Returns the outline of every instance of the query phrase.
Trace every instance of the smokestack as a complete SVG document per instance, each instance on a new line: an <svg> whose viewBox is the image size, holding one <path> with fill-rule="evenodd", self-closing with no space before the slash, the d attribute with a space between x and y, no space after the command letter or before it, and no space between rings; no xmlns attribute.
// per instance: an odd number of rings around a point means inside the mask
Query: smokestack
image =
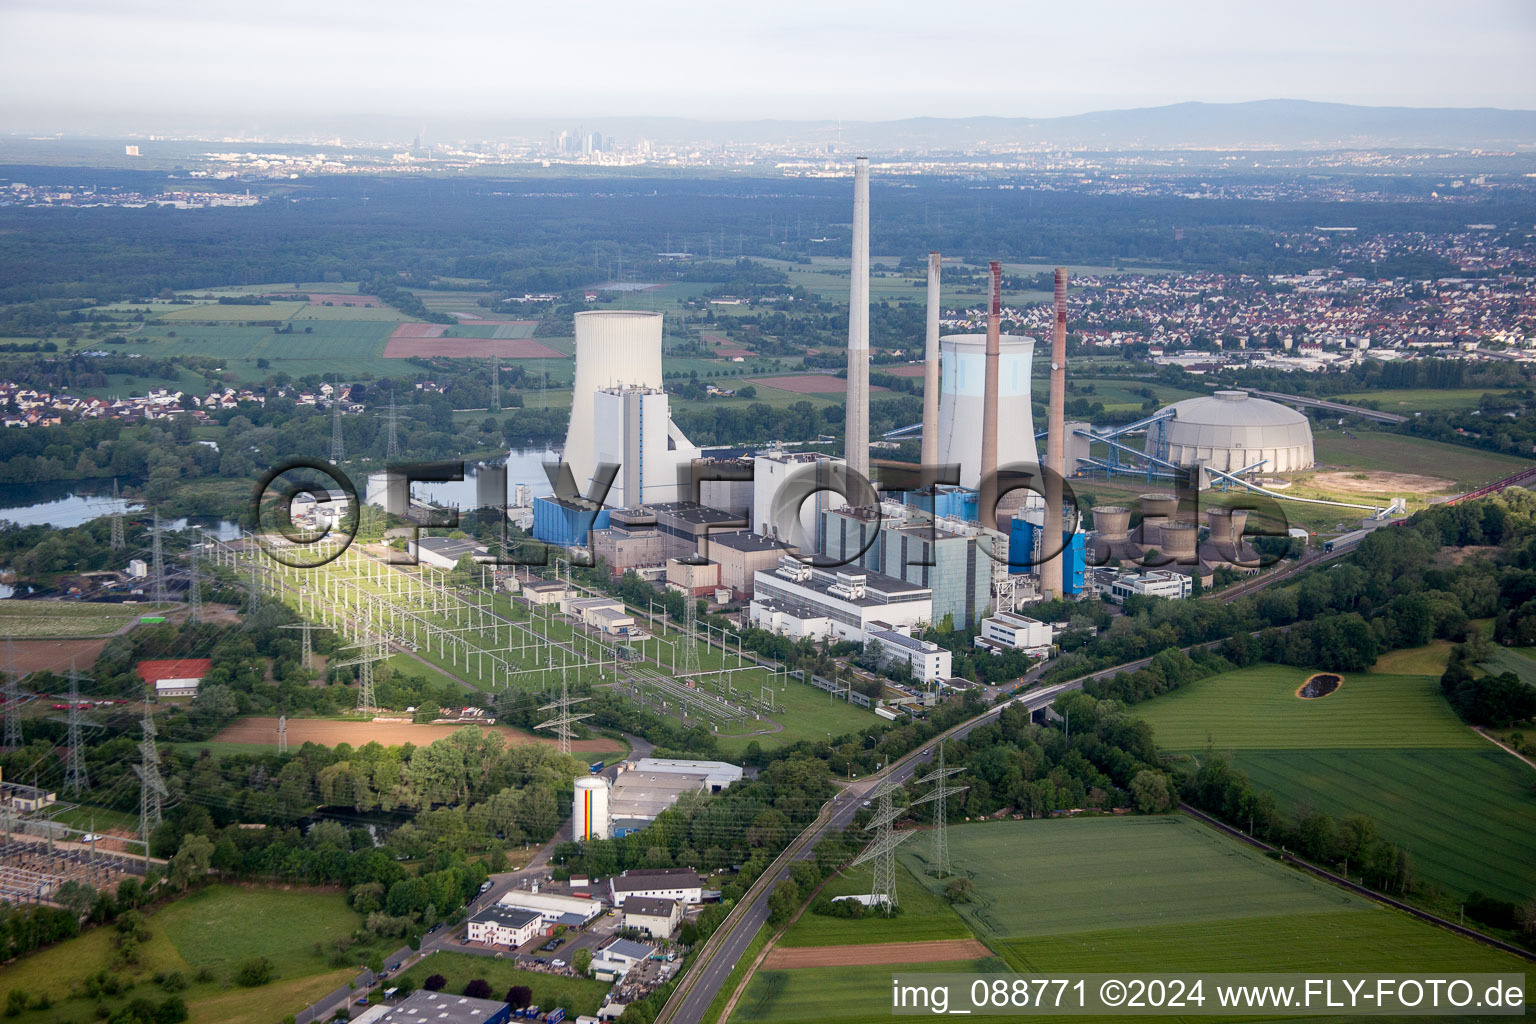
<svg viewBox="0 0 1536 1024"><path fill-rule="evenodd" d="M1055 309L1049 399L1049 413L1046 468L1050 471L1045 479L1045 541L1058 552L1043 563L1040 576L1042 596L1047 599L1057 599L1063 594L1063 570L1060 549L1063 516L1064 434L1067 270L1059 267L1055 269L1054 300Z"/></svg>
<svg viewBox="0 0 1536 1024"><path fill-rule="evenodd" d="M938 426L939 386L940 287L941 257L939 252L930 252L928 270L927 313L923 405L923 424L921 448L921 465L926 468L937 465L939 458Z"/></svg>
<svg viewBox="0 0 1536 1024"><path fill-rule="evenodd" d="M986 338L980 467L980 487L978 499L978 513L984 526L993 527L997 524L987 520L988 511L995 509L998 498L997 459L997 437L1001 316L1000 306L1001 274L1001 262L993 261L989 264L991 287L990 312Z"/></svg>
<svg viewBox="0 0 1536 1024"><path fill-rule="evenodd" d="M847 469L867 479L869 475L869 379L869 166L867 157L857 157L855 165L855 183L852 235L847 389L848 398L845 413L845 460Z"/></svg>

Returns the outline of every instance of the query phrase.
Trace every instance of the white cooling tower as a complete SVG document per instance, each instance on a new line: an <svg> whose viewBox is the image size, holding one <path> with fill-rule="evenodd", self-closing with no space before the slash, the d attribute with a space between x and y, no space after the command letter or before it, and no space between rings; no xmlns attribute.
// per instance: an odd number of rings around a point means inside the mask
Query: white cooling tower
<svg viewBox="0 0 1536 1024"><path fill-rule="evenodd" d="M960 486L974 490L980 487L986 335L948 335L940 339L941 374L939 420L939 463L961 465ZM1038 467L1038 453L1034 438L1030 392L1034 338L1004 334L1000 339L997 447L998 466L1004 468L1016 463Z"/></svg>
<svg viewBox="0 0 1536 1024"><path fill-rule="evenodd" d="M576 841L609 838L609 781L601 776L588 776L576 779L574 785L573 818L573 834Z"/></svg>
<svg viewBox="0 0 1536 1024"><path fill-rule="evenodd" d="M562 460L569 465L579 492L586 496L596 464L595 419L595 394L601 389L622 387L663 388L662 357L663 314L644 311L587 311L575 313L575 367L571 414Z"/></svg>

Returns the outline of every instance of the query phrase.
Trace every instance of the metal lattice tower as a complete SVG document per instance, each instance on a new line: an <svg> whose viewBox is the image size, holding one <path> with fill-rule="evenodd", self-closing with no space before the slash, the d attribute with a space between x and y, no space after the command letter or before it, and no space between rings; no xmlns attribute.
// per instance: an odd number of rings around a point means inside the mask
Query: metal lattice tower
<svg viewBox="0 0 1536 1024"><path fill-rule="evenodd" d="M196 623L202 621L203 615L201 592L201 577L199 561L199 551L201 544L201 533L199 530L188 550L189 564L189 579L187 596L188 612L187 623Z"/></svg>
<svg viewBox="0 0 1536 1024"><path fill-rule="evenodd" d="M141 805L139 830L141 839L147 844L152 832L162 822L162 801L169 795L159 771L160 759L155 741L156 731L150 707L146 702L144 716L141 723L143 738L140 743L141 763L133 767L141 782Z"/></svg>
<svg viewBox="0 0 1536 1024"><path fill-rule="evenodd" d="M340 465L345 458L341 418L341 410L340 391L339 387L333 390L332 401L332 407L333 415L331 447L329 460L332 465Z"/></svg>
<svg viewBox="0 0 1536 1024"><path fill-rule="evenodd" d="M681 677L693 677L699 675L701 668L696 639L697 625L697 600L691 593L684 593L684 606L685 610L678 671Z"/></svg>
<svg viewBox="0 0 1536 1024"><path fill-rule="evenodd" d="M151 600L155 602L168 602L168 597L163 556L162 537L159 517L157 509L153 514L151 561Z"/></svg>
<svg viewBox="0 0 1536 1024"><path fill-rule="evenodd" d="M125 547L124 528L119 487L116 479L114 477L113 504L113 512L111 520L111 535L110 546L113 551L121 550Z"/></svg>
<svg viewBox="0 0 1536 1024"><path fill-rule="evenodd" d="M286 629L294 629L302 631L302 666L307 671L313 671L313 648L312 635L314 631L325 627L312 623L305 622L287 625L280 627Z"/></svg>
<svg viewBox="0 0 1536 1024"><path fill-rule="evenodd" d="M876 903L882 905L888 915L893 913L898 904L896 881L895 854L897 847L915 833L894 831L892 826L895 819L907 813L908 807L893 807L892 795L900 785L888 779L879 786L875 795L877 801L875 815L864 828L875 831L875 839L868 848L850 863L850 867L873 861L873 880L871 895Z"/></svg>
<svg viewBox="0 0 1536 1024"><path fill-rule="evenodd" d="M493 343L492 364L492 380L489 407L490 412L498 412L501 408L501 393L499 377L500 367L500 360Z"/></svg>
<svg viewBox="0 0 1536 1024"><path fill-rule="evenodd" d="M397 423L398 417L393 390L390 395L390 402L388 412L386 416L386 459L391 460L399 459L400 451L398 440Z"/></svg>
<svg viewBox="0 0 1536 1024"><path fill-rule="evenodd" d="M942 741L937 744L936 766L933 771L917 780L921 784L932 784L933 788L917 802L931 802L934 806L932 827L930 831L930 869L941 878L952 873L947 838L947 797L964 791L970 787L948 785L946 781L949 777L961 771L960 767L946 768L944 746Z"/></svg>
<svg viewBox="0 0 1536 1024"><path fill-rule="evenodd" d="M349 646L361 650L360 656L355 660L333 666L338 668L351 667L358 667L359 693L356 709L359 713L372 714L379 710L376 702L373 667L375 662L386 659L389 655L378 635L365 627L361 638L357 643Z"/></svg>
<svg viewBox="0 0 1536 1024"><path fill-rule="evenodd" d="M90 787L84 759L84 749L81 733L82 723L79 696L79 676L72 662L69 674L69 701L66 768L64 790L71 795L77 795Z"/></svg>
<svg viewBox="0 0 1536 1024"><path fill-rule="evenodd" d="M288 745L286 731L286 716L280 716L278 721L277 730L277 746L279 755L285 755L288 751Z"/></svg>
<svg viewBox="0 0 1536 1024"><path fill-rule="evenodd" d="M594 716L590 713L573 714L571 708L590 699L586 697L570 697L566 675L562 670L561 691L559 699L541 707L540 712L556 711L555 717L537 725L536 729L548 729L553 731L557 738L559 752L568 756L571 752L571 740L576 736L571 726L580 721Z"/></svg>
<svg viewBox="0 0 1536 1024"><path fill-rule="evenodd" d="M4 746L12 750L22 747L22 733L19 713L21 700L19 684L19 676L16 670L13 640L7 638L6 647L4 730Z"/></svg>

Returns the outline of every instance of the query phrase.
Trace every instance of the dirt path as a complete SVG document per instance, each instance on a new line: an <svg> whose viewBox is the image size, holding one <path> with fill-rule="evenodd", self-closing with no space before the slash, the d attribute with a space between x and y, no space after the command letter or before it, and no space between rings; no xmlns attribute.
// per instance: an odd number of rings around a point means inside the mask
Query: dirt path
<svg viewBox="0 0 1536 1024"><path fill-rule="evenodd" d="M788 969L810 967L869 965L912 963L930 963L978 959L993 955L987 947L976 939L949 940L813 947L774 947L764 959L762 965L764 969Z"/></svg>
<svg viewBox="0 0 1536 1024"><path fill-rule="evenodd" d="M1531 768L1536 769L1536 762L1509 746L1499 739L1489 734L1481 727L1474 727L1474 731L1482 737L1523 762Z"/></svg>

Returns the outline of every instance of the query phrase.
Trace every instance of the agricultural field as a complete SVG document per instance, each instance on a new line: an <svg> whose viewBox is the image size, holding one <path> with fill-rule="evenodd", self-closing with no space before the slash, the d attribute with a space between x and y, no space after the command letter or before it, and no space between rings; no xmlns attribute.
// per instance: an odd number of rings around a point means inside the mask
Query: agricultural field
<svg viewBox="0 0 1536 1024"><path fill-rule="evenodd" d="M1496 648L1492 659L1481 664L1482 669L1493 674L1512 672L1526 684L1536 686L1536 650L1528 648Z"/></svg>
<svg viewBox="0 0 1536 1024"><path fill-rule="evenodd" d="M1407 848L1418 878L1463 896L1475 889L1522 904L1536 889L1536 801L1530 796L1534 775L1526 764L1491 745L1460 722L1440 695L1437 675L1345 674L1342 686L1327 697L1304 701L1293 694L1310 672L1288 667L1261 665L1202 680L1138 706L1134 711L1152 724L1159 747L1172 751L1232 753L1234 764L1258 786L1274 793L1283 809L1313 808L1339 817L1361 813L1375 820L1382 835ZM1404 653L1408 665L1427 656L1422 649Z"/></svg>
<svg viewBox="0 0 1536 1024"><path fill-rule="evenodd" d="M356 965L335 968L313 948L349 934L362 923L341 892L210 886L147 916L151 939L141 947L140 964L131 974L140 984L129 993L97 1000L71 996L86 976L110 965L112 928L95 929L6 966L0 974L0 988L25 990L34 999L46 993L54 1004L50 1010L30 1010L10 1019L20 1024L51 1024L62 1019L87 1019L102 1005L110 1012L137 996L146 996L157 1002L166 995L150 980L155 973L180 971L190 985L183 993L194 1024L271 1022L277 1012L295 1011L356 975ZM233 976L245 959L264 955L275 968L276 980L256 990L233 987ZM373 953L389 951L356 947L350 952L360 963ZM242 921L241 928L230 929L230 921Z"/></svg>
<svg viewBox="0 0 1536 1024"><path fill-rule="evenodd" d="M1446 389L1421 388L1417 389L1385 389L1332 396L1332 400L1347 403L1365 402L1382 411L1409 415L1423 411L1443 411L1478 408L1484 394L1506 395L1510 392L1496 389L1492 391L1474 388Z"/></svg>
<svg viewBox="0 0 1536 1024"><path fill-rule="evenodd" d="M1432 440L1364 429L1352 429L1347 433L1334 430L1314 430L1314 448L1317 462L1331 468L1414 474L1448 479L1459 489L1467 489L1505 477L1530 466L1526 460Z"/></svg>
<svg viewBox="0 0 1536 1024"><path fill-rule="evenodd" d="M840 1024L886 1024L893 1019L890 1007L892 965L844 966L758 971L753 977L728 1020L734 1024L804 1024L809 1021L836 1021ZM903 965L899 969L903 975L930 973L982 973L1008 970L996 957L976 960Z"/></svg>
<svg viewBox="0 0 1536 1024"><path fill-rule="evenodd" d="M141 616L161 614L180 605L128 604L107 604L38 600L20 601L0 601L0 637L26 639L90 637L113 634L137 621Z"/></svg>
<svg viewBox="0 0 1536 1024"><path fill-rule="evenodd" d="M159 319L166 322L191 321L195 322L208 321L237 323L256 321L279 321L288 319L307 307L306 303L294 301L273 301L263 305L223 304L215 302L181 306L160 315Z"/></svg>
<svg viewBox="0 0 1536 1024"><path fill-rule="evenodd" d="M395 980L408 979L419 989L426 978L439 973L448 980L444 992L461 993L469 981L481 978L489 983L495 999L500 999L513 985L525 985L532 989L532 1002L543 1008L564 1007L568 1019L574 1020L578 1015L593 1015L602 1004L611 986L602 982L521 970L512 961L439 950L400 974Z"/></svg>
<svg viewBox="0 0 1536 1024"><path fill-rule="evenodd" d="M779 940L777 947L802 947L924 941L970 938L972 932L946 901L923 886L904 865L897 868L897 890L901 913L892 919L879 915L848 919L815 915L807 908L798 920ZM868 864L846 870L826 880L821 894L830 897L871 892L872 868ZM924 839L920 836L907 842L921 846Z"/></svg>

